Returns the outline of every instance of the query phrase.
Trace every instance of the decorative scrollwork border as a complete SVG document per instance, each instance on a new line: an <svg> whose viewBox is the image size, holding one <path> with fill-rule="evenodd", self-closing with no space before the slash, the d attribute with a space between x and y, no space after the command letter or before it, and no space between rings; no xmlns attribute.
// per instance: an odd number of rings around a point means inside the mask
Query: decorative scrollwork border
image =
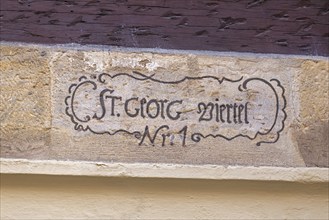
<svg viewBox="0 0 329 220"><path fill-rule="evenodd" d="M200 142L202 138L206 138L210 137L215 138L222 138L228 141L230 141L236 138L241 137L247 138L250 140L255 140L258 135L266 135L270 133L273 129L277 123L279 111L283 112L284 116L282 120L282 127L276 132L276 136L275 140L271 141L260 141L255 144L259 146L263 143L275 143L279 140L280 134L284 129L285 125L285 121L287 117L286 109L286 105L285 90L281 83L278 79L271 79L270 82L268 81L261 78L248 78L240 84L238 88L241 92L247 89L247 84L251 81L260 81L264 83L269 86L274 93L276 98L276 112L274 121L270 129L266 132L262 132L258 131L253 138L247 135L241 134L231 137L227 137L223 135L219 134L209 134L205 135L201 133L193 133L191 136L191 140L195 142ZM104 134L113 135L120 133L125 133L133 136L138 139L141 139L142 135L142 132L136 131L131 132L124 129L120 129L113 132L105 131L100 132L98 131L94 131L88 124L84 127L81 123L85 123L92 119L89 115L83 120L79 119L76 115L73 109L73 102L75 93L80 86L86 83L90 83L93 87L93 91L97 89L97 83L91 80L88 80L86 76L79 77L79 83L71 84L68 90L69 94L65 99L65 113L70 117L71 121L74 125L74 129L78 131L89 131L95 134L99 134L100 135ZM231 82L233 83L243 81L243 76L235 80L229 79L225 77L219 78L214 76L210 76L192 77L187 76L179 80L173 81L165 81L158 79L154 78L155 73L149 76L136 71L132 71L134 75L127 73L119 73L112 75L107 73L103 73L96 77L91 78L96 79L99 83L104 84L106 83L106 77L113 79L117 77L124 76L132 78L136 80L142 81L149 80L157 83L168 84L178 84L183 82L187 80L192 80L213 79L217 81L220 85L225 81ZM272 82L276 82L277 86L282 90L281 95L283 101L283 105L281 109L280 108L281 104L279 100L279 95L276 90L271 83ZM104 103L101 103L103 108ZM93 118L97 117L94 114Z"/></svg>

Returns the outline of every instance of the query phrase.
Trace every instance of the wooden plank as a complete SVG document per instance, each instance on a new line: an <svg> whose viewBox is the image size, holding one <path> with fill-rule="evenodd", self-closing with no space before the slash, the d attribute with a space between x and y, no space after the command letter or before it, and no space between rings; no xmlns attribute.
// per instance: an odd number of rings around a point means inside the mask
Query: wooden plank
<svg viewBox="0 0 329 220"><path fill-rule="evenodd" d="M315 55L329 56L329 6L328 1L320 0L301 1L297 0L286 1L282 0L254 0L226 1L213 0L209 1L193 0L188 1L160 0L138 0L110 1L101 0L95 1L82 0L76 1L42 1L38 0L26 1L17 1L3 0L1 4L1 40L41 43L71 43L111 45L129 47L158 47L168 49L179 49L246 52L290 54Z"/></svg>

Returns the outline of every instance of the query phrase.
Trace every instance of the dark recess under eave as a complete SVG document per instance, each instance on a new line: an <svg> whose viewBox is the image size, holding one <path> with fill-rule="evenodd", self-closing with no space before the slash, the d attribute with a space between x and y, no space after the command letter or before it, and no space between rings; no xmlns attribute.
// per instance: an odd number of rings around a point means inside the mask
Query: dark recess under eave
<svg viewBox="0 0 329 220"><path fill-rule="evenodd" d="M1 40L51 44L62 43L95 44L129 47L198 50L225 51L306 55L329 56L329 0L323 0L185 0L89 0L1 0Z"/></svg>

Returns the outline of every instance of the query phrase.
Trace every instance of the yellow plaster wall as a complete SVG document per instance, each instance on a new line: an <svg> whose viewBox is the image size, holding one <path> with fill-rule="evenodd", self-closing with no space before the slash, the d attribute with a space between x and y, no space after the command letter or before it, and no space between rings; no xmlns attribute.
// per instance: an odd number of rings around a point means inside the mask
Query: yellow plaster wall
<svg viewBox="0 0 329 220"><path fill-rule="evenodd" d="M203 180L156 179L152 178L88 177L1 174L1 219L328 219L329 206L328 201L328 183L310 183L306 184L300 183L253 181Z"/></svg>

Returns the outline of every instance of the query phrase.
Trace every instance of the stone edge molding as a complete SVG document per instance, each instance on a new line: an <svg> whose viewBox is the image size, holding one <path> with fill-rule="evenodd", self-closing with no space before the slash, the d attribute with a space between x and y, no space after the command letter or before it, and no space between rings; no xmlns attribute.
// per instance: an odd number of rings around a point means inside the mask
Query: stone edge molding
<svg viewBox="0 0 329 220"><path fill-rule="evenodd" d="M262 53L245 52L223 51L197 50L184 50L174 49L152 48L140 48L117 46L104 45L90 44L83 44L71 43L55 44L55 45L44 43L33 43L19 42L0 40L0 46L8 46L28 48L45 49L56 51L61 50L67 50L86 51L105 52L103 51L112 52L142 53L172 54L177 55L197 55L218 56L222 57L225 56L229 57L252 58L270 58L274 59L287 58L303 59L314 60L325 60L325 61L329 59L327 56L323 56L288 54Z"/></svg>
<svg viewBox="0 0 329 220"><path fill-rule="evenodd" d="M278 167L256 167L205 165L187 165L165 164L126 163L104 163L100 162L68 161L42 160L10 159L0 158L0 174L26 174L49 175L85 176L112 177L156 178L196 179L221 180L238 180L261 181L282 181L289 182L312 183L320 182L324 183L329 182L329 168L314 168L294 167L290 168Z"/></svg>

